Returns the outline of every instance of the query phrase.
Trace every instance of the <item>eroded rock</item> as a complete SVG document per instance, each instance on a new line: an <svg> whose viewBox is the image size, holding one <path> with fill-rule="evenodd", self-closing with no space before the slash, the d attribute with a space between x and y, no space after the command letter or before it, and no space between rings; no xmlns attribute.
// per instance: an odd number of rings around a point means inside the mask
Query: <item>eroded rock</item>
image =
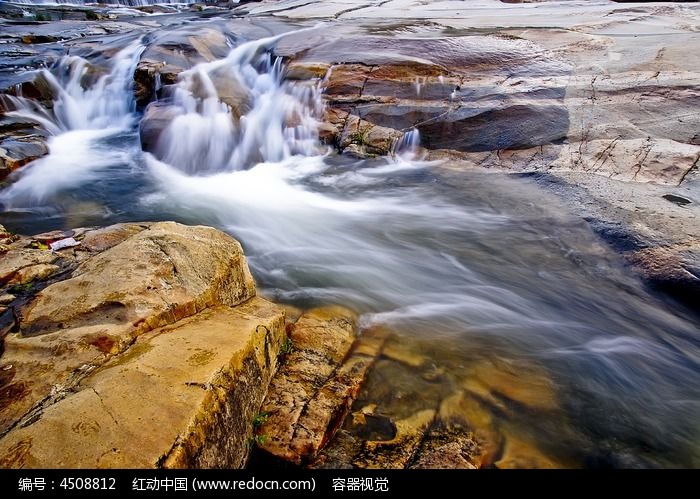
<svg viewBox="0 0 700 499"><path fill-rule="evenodd" d="M12 249L0 261L3 279L8 282L17 275L18 269L55 265L67 268L77 264L75 270L63 280L49 284L16 309L19 332L7 336L2 360L15 366L17 380L26 380L21 396L6 399L0 409L1 433L6 432L30 412L40 410L48 401L60 398L88 373L114 355L127 349L140 334L178 321L218 305L235 306L255 296L255 287L239 244L228 236L209 227L187 227L170 222L137 225L132 234L120 243L77 263L74 250L58 253L45 250L24 248ZM86 237L93 242L112 233L116 239L131 232L124 224L93 236L88 232Z"/></svg>
<svg viewBox="0 0 700 499"><path fill-rule="evenodd" d="M10 432L0 440L0 461L3 467L42 468L51 467L74 468L182 468L243 467L246 461L252 428L250 423L261 401L270 378L276 367L277 357L284 335L284 314L280 308L257 297L235 307L216 306L168 326L144 334L127 350L82 379L66 397L43 409L38 420ZM17 373L13 373L15 387L19 383Z"/></svg>
<svg viewBox="0 0 700 499"><path fill-rule="evenodd" d="M290 337L294 346L285 363L273 380L262 408L267 417L266 421L258 428L257 433L262 440L259 445L266 453L296 464L312 461L341 425L361 387L365 375L379 354L386 335L382 330L369 330L356 342L356 327L354 313L339 307L328 307L305 312L290 329Z"/></svg>

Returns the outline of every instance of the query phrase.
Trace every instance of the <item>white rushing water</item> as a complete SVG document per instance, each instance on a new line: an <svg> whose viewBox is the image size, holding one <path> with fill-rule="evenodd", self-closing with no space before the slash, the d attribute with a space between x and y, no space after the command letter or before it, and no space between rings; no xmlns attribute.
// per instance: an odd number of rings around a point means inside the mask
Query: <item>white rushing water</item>
<svg viewBox="0 0 700 499"><path fill-rule="evenodd" d="M449 173L418 159L419 131L409 129L390 157L364 161L335 157L318 141L317 128L323 105L320 85L285 82L282 64L270 52L282 35L240 44L224 59L196 66L182 73L177 84L163 89L160 103L171 115L152 152L141 154L134 131L136 122L131 86L133 68L143 47L136 41L117 55L109 72L85 88L86 60L67 57L47 76L57 94L53 112L43 111L30 101L20 101L18 113L42 123L52 132L49 155L20 170L13 183L0 193L0 201L8 211L50 203L53 196L80 186L107 186L91 199L118 204L125 220L170 218L222 227L241 241L262 291L270 297L303 305L342 303L362 313L363 324L387 324L407 338L420 340L450 352L462 365L475 349L483 354L541 361L550 367L558 386L571 389L580 424L595 424L591 432L611 440L624 458L640 433L646 447L690 447L698 410L698 350L695 327L669 311L646 292L594 238L587 226L533 186L500 177ZM612 415L608 419L596 417L597 411Z"/></svg>
<svg viewBox="0 0 700 499"><path fill-rule="evenodd" d="M112 67L92 84L88 82L92 68L85 59L75 56L64 56L53 70L40 70L56 98L51 112L45 110L32 101L24 98L10 98L16 109L7 115L29 119L42 125L51 135L48 141L49 155L33 162L22 170L18 180L0 194L0 201L7 208L27 207L44 202L52 195L64 189L94 180L101 169L127 162L128 154L103 142L109 138L129 130L136 124L135 105L132 89L132 75L144 47L140 41L134 41L112 58Z"/></svg>
<svg viewBox="0 0 700 499"><path fill-rule="evenodd" d="M322 109L319 86L292 85L282 80L281 60L273 60L267 50L282 36L276 36L242 44L231 51L228 57L218 61L198 65L180 75L172 101L176 116L160 137L156 152L159 159L189 174L201 174L210 172L243 170L262 162L279 162L294 155L311 156L319 153L317 127L317 119Z"/></svg>

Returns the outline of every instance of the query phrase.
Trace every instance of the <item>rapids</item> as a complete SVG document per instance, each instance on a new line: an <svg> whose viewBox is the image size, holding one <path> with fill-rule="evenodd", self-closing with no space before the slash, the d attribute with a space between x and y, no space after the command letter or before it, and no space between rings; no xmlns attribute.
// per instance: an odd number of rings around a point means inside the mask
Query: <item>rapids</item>
<svg viewBox="0 0 700 499"><path fill-rule="evenodd" d="M415 151L421 140L417 131L408 131L391 157L359 160L334 155L317 140L318 119L323 108L322 87L284 81L281 61L273 58L270 50L281 36L241 43L224 59L199 65L181 74L178 83L161 97L175 112L152 154L141 152L131 79L144 43L136 39L113 58L110 71L86 85L87 60L66 57L45 74L57 92L53 112L44 111L29 99L16 98L16 114L41 122L51 134L49 155L20 170L0 195L3 224L29 233L61 227L132 220L165 219L215 225L241 240L262 292L273 299L303 307L336 302L360 311L364 326L380 324L393 328L402 343L414 345L457 379L483 358L544 367L557 389L558 409L535 416L519 407L521 424L514 431L527 431L556 459L578 466L697 466L699 462L700 350L695 323L647 290L592 233L588 225L535 185L522 178L461 172L420 158ZM236 110L222 101L216 82L222 80L235 81L245 104Z"/></svg>

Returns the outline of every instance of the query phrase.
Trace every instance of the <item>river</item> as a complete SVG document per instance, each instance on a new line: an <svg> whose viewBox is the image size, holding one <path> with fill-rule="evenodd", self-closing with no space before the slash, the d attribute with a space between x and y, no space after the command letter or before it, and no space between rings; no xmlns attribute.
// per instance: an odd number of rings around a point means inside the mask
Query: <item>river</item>
<svg viewBox="0 0 700 499"><path fill-rule="evenodd" d="M239 43L226 58L187 70L166 98L177 112L151 154L141 151L138 114L132 93L132 74L147 41L135 34L118 38L124 48L110 60L109 71L85 89L81 83L88 62L77 56L65 57L46 73L57 93L53 114L44 112L28 99L17 98L17 114L46 123L51 132L50 154L21 169L0 193L0 222L21 233L134 220L169 220L217 226L240 240L263 295L301 308L339 303L359 311L363 327L382 325L392 329L396 343L427 358L442 377L412 388L406 386L414 374L377 367L358 403L374 402L403 415L435 403L432 396L469 383L470 376L490 376L504 370L520 378L512 389L535 393L533 404L496 401L488 405L499 433L524 435L555 463L576 467L697 466L700 461L700 344L692 317L644 288L580 217L524 176L460 171L451 165L422 159L415 149L415 135L388 157L361 160L337 155L318 141L317 120L323 106L321 85L309 86L283 80L282 62L270 55L279 36ZM239 120L221 103L211 79L214 74L237 80L251 97L251 105ZM535 401L551 389L555 403L540 407ZM406 410L392 408L402 399Z"/></svg>

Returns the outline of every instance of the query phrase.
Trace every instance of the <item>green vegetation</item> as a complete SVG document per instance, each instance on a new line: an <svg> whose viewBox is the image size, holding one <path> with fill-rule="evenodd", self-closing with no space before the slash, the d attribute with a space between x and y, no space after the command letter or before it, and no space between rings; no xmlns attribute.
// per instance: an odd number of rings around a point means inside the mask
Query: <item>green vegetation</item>
<svg viewBox="0 0 700 499"><path fill-rule="evenodd" d="M51 21L52 19L51 15L47 13L37 12L36 12L34 16L34 21L38 21L40 22L47 21Z"/></svg>
<svg viewBox="0 0 700 499"><path fill-rule="evenodd" d="M293 342L290 337L286 337L280 348L280 354L283 355L287 355L291 353L293 351L294 347Z"/></svg>
<svg viewBox="0 0 700 499"><path fill-rule="evenodd" d="M257 414L256 414L253 419L253 426L256 428L264 424L268 421L269 417L269 413L267 412L261 412Z"/></svg>
<svg viewBox="0 0 700 499"><path fill-rule="evenodd" d="M351 135L351 141L359 146L364 146L367 142L368 136L373 126L367 126L362 129L358 127L358 131Z"/></svg>
<svg viewBox="0 0 700 499"><path fill-rule="evenodd" d="M36 249L47 250L51 248L46 244L41 242L36 241L32 241L34 242L31 242L30 247Z"/></svg>
<svg viewBox="0 0 700 499"><path fill-rule="evenodd" d="M32 283L26 283L24 284L19 284L12 286L7 290L9 294L18 295L26 295L30 293L32 289Z"/></svg>
<svg viewBox="0 0 700 499"><path fill-rule="evenodd" d="M263 434L261 435L254 435L248 438L246 442L246 444L249 449L255 446L263 446L267 439L267 435Z"/></svg>
<svg viewBox="0 0 700 499"><path fill-rule="evenodd" d="M85 13L86 20L92 20L92 21L101 19L100 18L100 17L97 13L92 10L86 10Z"/></svg>

